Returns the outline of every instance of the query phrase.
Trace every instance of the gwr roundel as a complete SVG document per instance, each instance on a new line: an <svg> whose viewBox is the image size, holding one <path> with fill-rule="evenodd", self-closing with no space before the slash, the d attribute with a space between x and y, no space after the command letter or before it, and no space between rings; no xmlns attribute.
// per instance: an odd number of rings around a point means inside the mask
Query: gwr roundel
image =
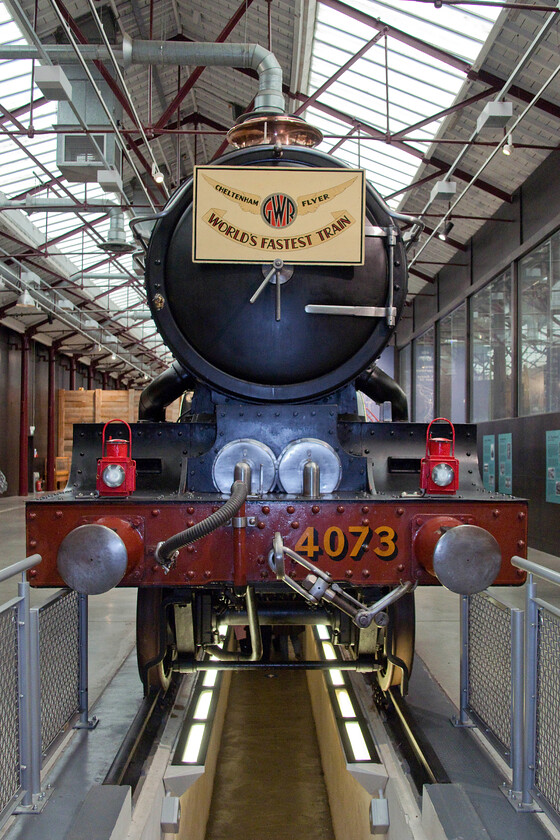
<svg viewBox="0 0 560 840"><path fill-rule="evenodd" d="M270 195L264 199L261 205L261 215L265 222L272 227L277 228L284 228L290 225L295 219L297 215L297 204L290 196L279 192Z"/></svg>

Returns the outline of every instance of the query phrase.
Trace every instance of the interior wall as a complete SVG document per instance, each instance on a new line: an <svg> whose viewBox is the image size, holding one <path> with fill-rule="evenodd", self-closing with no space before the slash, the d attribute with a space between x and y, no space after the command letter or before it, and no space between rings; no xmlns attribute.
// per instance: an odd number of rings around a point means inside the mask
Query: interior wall
<svg viewBox="0 0 560 840"><path fill-rule="evenodd" d="M483 285L501 272L516 259L553 233L560 225L560 192L557 175L558 156L552 153L531 176L514 196L512 202L503 204L493 220L486 223L469 242L465 250L457 253L446 267L441 269L434 284L423 290L431 297L420 297L414 301L414 323L412 333L410 322L398 327L396 342L399 348L431 326L436 320L464 301L473 288ZM513 494L530 500L529 519L529 540L532 547L555 554L560 554L560 519L555 504L546 501L546 431L560 429L560 413L535 416L518 417L478 424L479 465L482 465L482 440L484 435L493 434L511 433L513 448Z"/></svg>
<svg viewBox="0 0 560 840"><path fill-rule="evenodd" d="M19 441L20 371L20 352L16 349L18 338L0 326L0 424L2 431L0 438L0 469L4 474L8 482L8 494L17 492L18 470L18 461L14 454L14 444Z"/></svg>
<svg viewBox="0 0 560 840"><path fill-rule="evenodd" d="M482 465L483 443L483 435L494 435L497 449L498 435L508 433L512 434L512 491L513 495L530 500L528 520L529 544L534 548L556 555L560 555L560 505L546 501L547 458L546 453L546 432L560 430L560 413L550 413L542 415L516 418L479 423L477 427L477 438L479 465ZM496 490L498 485L498 476L496 471Z"/></svg>
<svg viewBox="0 0 560 840"><path fill-rule="evenodd" d="M494 217L485 224L465 246L465 250L457 252L439 272L433 284L427 284L413 303L414 318L412 326L409 318L402 319L396 330L396 344L399 349L410 340L411 336L423 332L443 313L457 306L464 300L471 289L490 280L506 268L524 249L529 250L538 244L539 239L545 239L560 226L560 191L557 174L558 155L553 153L542 163L513 196L511 203L504 203Z"/></svg>

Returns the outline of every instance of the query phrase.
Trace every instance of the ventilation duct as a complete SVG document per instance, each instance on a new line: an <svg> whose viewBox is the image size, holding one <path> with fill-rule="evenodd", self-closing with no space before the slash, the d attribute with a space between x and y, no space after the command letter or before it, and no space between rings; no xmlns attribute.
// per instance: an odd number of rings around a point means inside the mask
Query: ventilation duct
<svg viewBox="0 0 560 840"><path fill-rule="evenodd" d="M255 98L254 112L285 114L285 104L282 92L282 68L272 52L258 44L157 41L133 40L124 34L122 46L122 56L125 67L135 64L142 64L182 66L217 66L251 68L258 73L258 92Z"/></svg>
<svg viewBox="0 0 560 840"><path fill-rule="evenodd" d="M255 70L259 76L258 91L255 100L255 112L285 114L285 104L282 92L282 70L274 54L258 44L155 41L133 40L124 34L122 48L113 50L116 59L128 67L132 64L144 64L180 66L219 66L249 68ZM74 87L74 80L83 82L83 72L77 74L75 64L72 72L70 63L66 68L66 63L75 60L74 47L66 44L46 45L42 47L52 61L65 65L65 72ZM0 45L0 60L8 59L41 58L36 46L23 44ZM78 47L81 56L87 61L106 60L110 57L104 45L86 44ZM115 108L114 98L104 82L97 82L108 104ZM107 122L105 117L100 124Z"/></svg>
<svg viewBox="0 0 560 840"><path fill-rule="evenodd" d="M72 87L72 102L91 131L91 136L84 133L69 103L61 100L58 104L56 129L63 131L57 135L57 166L69 182L96 182L98 178L98 170L106 170L106 163L117 171L121 171L121 151L113 135L104 110L82 66L75 64L64 65L64 71ZM93 71L96 82L115 121L122 120L122 108L107 84L99 75ZM103 153L105 161L100 157L99 150ZM99 148L94 145L92 137Z"/></svg>
<svg viewBox="0 0 560 840"><path fill-rule="evenodd" d="M135 245L126 241L124 225L124 216L120 208L114 208L110 210L110 225L106 240L98 245L100 249L106 252L121 254L130 253L136 249Z"/></svg>

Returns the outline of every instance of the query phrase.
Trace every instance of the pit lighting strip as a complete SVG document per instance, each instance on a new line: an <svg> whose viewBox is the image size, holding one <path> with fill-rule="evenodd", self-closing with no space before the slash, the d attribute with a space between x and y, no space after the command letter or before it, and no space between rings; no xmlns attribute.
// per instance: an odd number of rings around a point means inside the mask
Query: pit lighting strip
<svg viewBox="0 0 560 840"><path fill-rule="evenodd" d="M192 697L172 761L173 765L205 766L208 748L217 706L219 698L223 672L215 669L198 673ZM226 649L229 640L226 627L219 627L220 636L224 635L224 646ZM216 657L209 657L211 661Z"/></svg>
<svg viewBox="0 0 560 840"><path fill-rule="evenodd" d="M376 764L380 762L369 727L368 722L361 709L347 673L337 669L331 669L324 674L326 684L337 727L344 751L347 764ZM341 660L341 656L337 652L332 642L330 627L320 625L313 628L320 656L323 661Z"/></svg>

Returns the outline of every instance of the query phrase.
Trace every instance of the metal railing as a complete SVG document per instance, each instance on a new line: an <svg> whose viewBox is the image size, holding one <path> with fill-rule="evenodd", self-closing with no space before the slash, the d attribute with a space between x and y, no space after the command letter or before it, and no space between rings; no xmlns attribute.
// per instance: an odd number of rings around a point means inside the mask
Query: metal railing
<svg viewBox="0 0 560 840"><path fill-rule="evenodd" d="M520 811L544 810L554 823L560 827L560 644L560 609L538 597L535 577L560 586L560 573L519 557L512 557L512 564L528 573L524 610L507 607L485 593L461 597L461 661L460 712L456 725L477 726L498 751L512 770L512 783L504 786L504 792L513 806Z"/></svg>
<svg viewBox="0 0 560 840"><path fill-rule="evenodd" d="M17 597L0 607L0 827L12 813L39 813L48 797L41 787L41 770L45 759L55 747L59 737L75 719L77 727L93 728L97 719L88 720L87 663L87 597L70 590L62 590L49 597L40 607L30 608L30 587L24 572L41 562L41 555L33 555L0 571L0 583L21 573Z"/></svg>

